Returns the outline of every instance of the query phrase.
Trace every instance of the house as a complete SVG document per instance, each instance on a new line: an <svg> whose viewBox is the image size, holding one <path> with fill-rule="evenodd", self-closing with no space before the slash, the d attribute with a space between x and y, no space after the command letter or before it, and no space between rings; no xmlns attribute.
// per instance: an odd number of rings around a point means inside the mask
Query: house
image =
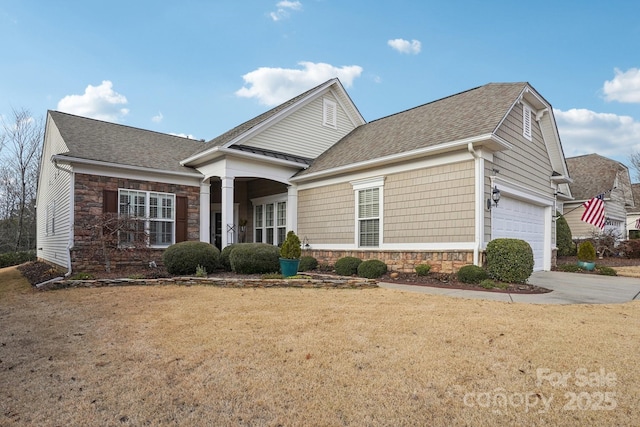
<svg viewBox="0 0 640 427"><path fill-rule="evenodd" d="M88 231L107 230L102 225L82 226L106 213L135 219L137 226L117 232L121 250L112 261L117 264L146 259L159 261L163 248L183 240L209 241L221 248L235 242L262 242L279 245L289 229L298 232L306 253L329 265L344 255L382 259L392 270L412 271L416 264L430 263L434 271L454 271L466 264L481 265L487 242L498 237L523 238L533 247L536 270L550 270L554 256L555 204L571 200L570 178L550 104L529 83L492 83L366 123L339 80L332 79L206 142L196 141L53 111L48 111L38 195L38 258L73 271L93 267L101 253L86 250L97 238ZM147 251L142 257L129 244L132 230L145 230Z"/></svg>
<svg viewBox="0 0 640 427"><path fill-rule="evenodd" d="M636 239L640 238L640 229L639 225L638 220L640 220L640 183L631 183L631 189L634 202L634 206L626 206L626 215L627 239Z"/></svg>
<svg viewBox="0 0 640 427"><path fill-rule="evenodd" d="M599 228L580 220L585 209L582 205L590 199L599 195L604 194L605 218L604 232L614 234L619 240L627 237L627 209L635 207L629 171L624 164L597 154L590 154L565 159L573 182L569 184L574 200L564 203L562 211L571 229L573 239L581 239L590 237L601 232Z"/></svg>

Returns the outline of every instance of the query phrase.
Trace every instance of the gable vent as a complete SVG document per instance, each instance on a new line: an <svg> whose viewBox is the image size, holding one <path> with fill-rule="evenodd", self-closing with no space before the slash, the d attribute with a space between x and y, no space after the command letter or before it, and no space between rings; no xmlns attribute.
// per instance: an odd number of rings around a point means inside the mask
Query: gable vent
<svg viewBox="0 0 640 427"><path fill-rule="evenodd" d="M332 101L328 99L323 99L323 126L332 127L330 128L337 129L337 111L336 102Z"/></svg>
<svg viewBox="0 0 640 427"><path fill-rule="evenodd" d="M523 105L523 136L530 141L532 141L531 117L531 108L526 105Z"/></svg>

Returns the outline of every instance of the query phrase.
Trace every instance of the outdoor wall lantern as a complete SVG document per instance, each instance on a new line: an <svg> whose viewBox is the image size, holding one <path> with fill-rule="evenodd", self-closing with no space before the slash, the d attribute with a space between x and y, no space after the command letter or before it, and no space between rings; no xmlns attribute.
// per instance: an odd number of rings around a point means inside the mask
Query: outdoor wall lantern
<svg viewBox="0 0 640 427"><path fill-rule="evenodd" d="M487 210L491 210L492 206L492 202L495 207L497 207L501 196L500 191L497 187L498 186L494 186L491 193L491 198L487 199Z"/></svg>

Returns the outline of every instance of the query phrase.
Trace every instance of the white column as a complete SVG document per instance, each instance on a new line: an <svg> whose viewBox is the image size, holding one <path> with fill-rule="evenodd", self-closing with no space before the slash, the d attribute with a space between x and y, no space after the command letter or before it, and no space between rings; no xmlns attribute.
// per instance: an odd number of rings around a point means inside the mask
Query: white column
<svg viewBox="0 0 640 427"><path fill-rule="evenodd" d="M291 185L288 187L287 202L287 215L286 219L287 223L287 231L292 230L297 234L297 220L298 190L296 185Z"/></svg>
<svg viewBox="0 0 640 427"><path fill-rule="evenodd" d="M222 233L221 246L223 248L234 242L233 240L235 233L230 227L235 227L233 214L234 202L234 177L221 177L221 211Z"/></svg>
<svg viewBox="0 0 640 427"><path fill-rule="evenodd" d="M206 179L201 182L200 187L200 241L210 243L210 205L210 180Z"/></svg>

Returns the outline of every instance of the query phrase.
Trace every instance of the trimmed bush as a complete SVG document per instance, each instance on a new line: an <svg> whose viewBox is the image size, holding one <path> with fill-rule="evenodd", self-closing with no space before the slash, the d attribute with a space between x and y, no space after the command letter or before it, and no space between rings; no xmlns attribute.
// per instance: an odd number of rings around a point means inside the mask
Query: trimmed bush
<svg viewBox="0 0 640 427"><path fill-rule="evenodd" d="M431 265L427 264L420 264L415 267L415 271L418 276L426 276L429 274L431 267Z"/></svg>
<svg viewBox="0 0 640 427"><path fill-rule="evenodd" d="M222 250L220 254L220 263L222 267L225 271L232 271L229 257L234 248L234 247L239 244L231 244L222 249Z"/></svg>
<svg viewBox="0 0 640 427"><path fill-rule="evenodd" d="M357 275L364 278L375 279L380 277L387 272L387 268L386 264L382 261L375 259L370 259L372 260L367 260L360 263L357 268Z"/></svg>
<svg viewBox="0 0 640 427"><path fill-rule="evenodd" d="M616 270L610 267L604 266L597 266L596 268L598 272L600 275L613 276L617 276L617 274Z"/></svg>
<svg viewBox="0 0 640 427"><path fill-rule="evenodd" d="M295 231L290 230L287 234L285 240L282 245L280 249L280 257L287 259L299 259L301 255L301 243L298 237L294 232Z"/></svg>
<svg viewBox="0 0 640 427"><path fill-rule="evenodd" d="M582 242L578 245L578 251L577 253L579 261L588 262L594 262L596 259L596 252L594 246L592 242L587 240Z"/></svg>
<svg viewBox="0 0 640 427"><path fill-rule="evenodd" d="M241 274L262 274L278 272L280 268L279 257L279 250L276 246L265 243L240 243L235 245L229 256L230 263L232 271Z"/></svg>
<svg viewBox="0 0 640 427"><path fill-rule="evenodd" d="M185 241L170 246L163 252L163 262L168 273L175 275L187 275L196 274L198 265L210 272L214 271L219 265L220 251L214 246L206 242L192 241Z"/></svg>
<svg viewBox="0 0 640 427"><path fill-rule="evenodd" d="M0 268L4 268L7 267L21 264L27 262L36 260L36 255L34 251L22 251L20 252L9 252L0 254Z"/></svg>
<svg viewBox="0 0 640 427"><path fill-rule="evenodd" d="M558 249L557 256L574 256L576 253L576 246L572 239L571 231L566 219L557 212L556 227L556 244Z"/></svg>
<svg viewBox="0 0 640 427"><path fill-rule="evenodd" d="M318 263L317 259L312 256L301 256L298 270L301 271L309 271L314 270L318 267Z"/></svg>
<svg viewBox="0 0 640 427"><path fill-rule="evenodd" d="M482 268L478 266L474 265L465 265L458 270L457 275L458 280L464 283L476 284L480 283L488 278L487 272Z"/></svg>
<svg viewBox="0 0 640 427"><path fill-rule="evenodd" d="M488 276L493 279L498 281L510 283L525 283L532 273L534 265L534 259L533 252L530 245L526 241L518 239L501 238L492 240L487 244L486 255Z"/></svg>
<svg viewBox="0 0 640 427"><path fill-rule="evenodd" d="M344 257L337 260L334 267L337 274L343 276L351 276L357 274L358 265L363 261L358 258L354 257Z"/></svg>

